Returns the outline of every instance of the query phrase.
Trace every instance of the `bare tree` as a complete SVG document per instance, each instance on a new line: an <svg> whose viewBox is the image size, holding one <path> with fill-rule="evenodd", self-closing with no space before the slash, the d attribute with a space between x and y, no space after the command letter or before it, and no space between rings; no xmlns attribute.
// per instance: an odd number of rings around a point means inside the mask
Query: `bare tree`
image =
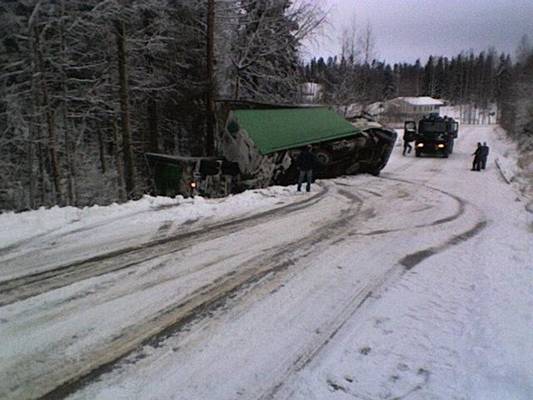
<svg viewBox="0 0 533 400"><path fill-rule="evenodd" d="M251 98L262 100L287 100L295 91L299 77L297 73L298 59L297 50L302 40L308 36L325 21L325 15L318 5L308 1L297 1L293 3L283 0L269 6L265 3L254 1L242 1L237 11L236 39L231 58L234 81L234 99Z"/></svg>
<svg viewBox="0 0 533 400"><path fill-rule="evenodd" d="M375 39L372 28L370 22L367 22L365 29L359 37L359 46L362 57L362 63L368 65L377 57L376 50L376 46Z"/></svg>
<svg viewBox="0 0 533 400"><path fill-rule="evenodd" d="M358 46L358 38L357 21L356 14L354 13L349 24L342 29L341 44L341 59L348 60L351 64L358 63L361 52Z"/></svg>

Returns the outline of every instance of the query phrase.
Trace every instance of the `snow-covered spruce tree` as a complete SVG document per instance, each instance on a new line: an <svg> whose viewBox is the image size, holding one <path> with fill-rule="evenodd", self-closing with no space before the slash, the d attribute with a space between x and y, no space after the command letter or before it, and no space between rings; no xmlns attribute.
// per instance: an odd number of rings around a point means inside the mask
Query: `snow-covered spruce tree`
<svg viewBox="0 0 533 400"><path fill-rule="evenodd" d="M0 35L2 41L0 83L1 93L0 97L2 117L2 158L5 169L2 173L2 189L0 208L23 208L63 202L63 196L59 150L60 142L57 134L55 106L57 101L54 96L53 83L56 77L53 66L45 56L53 46L54 27L48 15L49 11L38 1L21 2L15 1L0 3Z"/></svg>
<svg viewBox="0 0 533 400"><path fill-rule="evenodd" d="M10 204L9 208L19 208L58 204L88 204L116 198L109 190L115 185L101 185L108 180L98 176L90 176L85 172L97 170L101 160L102 173L106 170L102 152L98 158L98 151L104 151L102 134L105 129L108 115L112 113L112 106L103 93L109 93L109 55L102 44L106 43L105 31L100 30L99 22L91 19L98 2L61 1L57 2L45 1L24 2L16 1L5 4L2 15L17 23L8 25L7 37L3 35L13 50L8 54L12 62L2 65L2 88L10 108L20 109L20 113L7 112L11 121L7 121L5 135L11 135L19 140L25 140L25 156L15 155L20 166L20 160L27 160L24 174L19 175L19 185L29 193L29 199L26 203Z"/></svg>

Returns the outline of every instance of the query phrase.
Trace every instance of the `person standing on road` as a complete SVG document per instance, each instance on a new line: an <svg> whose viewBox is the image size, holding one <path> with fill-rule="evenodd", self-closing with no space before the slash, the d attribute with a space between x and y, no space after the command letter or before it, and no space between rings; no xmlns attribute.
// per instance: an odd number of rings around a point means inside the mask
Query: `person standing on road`
<svg viewBox="0 0 533 400"><path fill-rule="evenodd" d="M490 148L489 147L486 142L483 142L483 145L481 146L480 165L481 169L485 170L488 156Z"/></svg>
<svg viewBox="0 0 533 400"><path fill-rule="evenodd" d="M477 145L477 147L474 153L471 154L474 155L474 158L471 171L480 171L481 162L482 146L480 142L478 142Z"/></svg>
<svg viewBox="0 0 533 400"><path fill-rule="evenodd" d="M405 156L405 155L410 153L412 149L410 142L414 141L414 137L413 137L412 133L406 130L405 132L404 130L403 139L404 145L402 155Z"/></svg>
<svg viewBox="0 0 533 400"><path fill-rule="evenodd" d="M312 147L313 146L309 145L304 147L298 156L296 161L296 165L299 170L299 175L298 180L297 191L301 191L301 186L305 179L306 182L306 191L310 192L311 185L313 177L313 168L319 163L316 157L311 151Z"/></svg>

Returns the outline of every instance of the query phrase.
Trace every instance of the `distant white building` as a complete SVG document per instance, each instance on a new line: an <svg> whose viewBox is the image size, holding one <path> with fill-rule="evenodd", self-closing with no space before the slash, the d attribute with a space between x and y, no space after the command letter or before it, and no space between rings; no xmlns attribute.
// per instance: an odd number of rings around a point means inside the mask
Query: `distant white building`
<svg viewBox="0 0 533 400"><path fill-rule="evenodd" d="M382 103L383 105L383 109L382 118L384 122L391 123L402 123L407 120L417 120L431 113L439 113L440 108L446 104L441 100L426 96L422 96L420 97L398 97Z"/></svg>
<svg viewBox="0 0 533 400"><path fill-rule="evenodd" d="M440 108L440 107L444 105L443 101L426 96L420 97L399 97L391 100L387 102L387 108L394 108L398 110L403 114L423 114L438 113Z"/></svg>

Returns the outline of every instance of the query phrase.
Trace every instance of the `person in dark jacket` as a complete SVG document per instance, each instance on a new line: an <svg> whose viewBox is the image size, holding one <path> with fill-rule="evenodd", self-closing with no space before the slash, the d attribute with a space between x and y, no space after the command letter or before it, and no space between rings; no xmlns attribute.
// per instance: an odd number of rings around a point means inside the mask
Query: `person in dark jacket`
<svg viewBox="0 0 533 400"><path fill-rule="evenodd" d="M482 146L480 142L478 142L477 145L477 147L474 153L471 154L474 155L474 158L472 166L472 171L480 171L481 163Z"/></svg>
<svg viewBox="0 0 533 400"><path fill-rule="evenodd" d="M483 142L483 144L481 147L480 162L480 166L483 171L486 167L487 160L490 148L489 147L486 142Z"/></svg>
<svg viewBox="0 0 533 400"><path fill-rule="evenodd" d="M412 151L412 147L410 143L410 142L414 141L414 137L412 133L406 130L405 132L404 130L403 139L404 145L402 155L406 156L406 152L408 154Z"/></svg>
<svg viewBox="0 0 533 400"><path fill-rule="evenodd" d="M297 190L301 192L301 186L305 179L306 182L306 191L310 192L311 185L313 177L313 170L318 163L316 156L310 151L312 147L309 145L304 147L298 156L296 162L296 166L298 167L299 171L298 183Z"/></svg>

